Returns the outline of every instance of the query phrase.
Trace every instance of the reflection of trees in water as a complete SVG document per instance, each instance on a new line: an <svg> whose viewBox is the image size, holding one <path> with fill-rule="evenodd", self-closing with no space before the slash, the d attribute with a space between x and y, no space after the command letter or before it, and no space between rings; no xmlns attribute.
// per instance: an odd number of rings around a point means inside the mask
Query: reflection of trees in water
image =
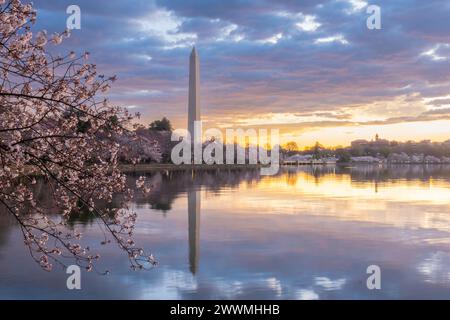
<svg viewBox="0 0 450 320"><path fill-rule="evenodd" d="M3 206L0 206L0 246L2 246L6 244L8 233L13 225L15 224L14 220L11 216L6 210Z"/></svg>
<svg viewBox="0 0 450 320"><path fill-rule="evenodd" d="M358 166L348 169L352 180L357 182L361 181L374 181L385 182L393 180L420 181L427 182L431 179L436 178L450 182L450 165L390 165L388 166Z"/></svg>
<svg viewBox="0 0 450 320"><path fill-rule="evenodd" d="M322 178L329 175L344 176L350 176L352 182L387 182L393 180L411 180L427 182L434 178L450 182L450 165L391 165L387 166L369 165L357 165L352 167L342 166L313 166L282 167L276 176L261 176L259 169L247 170L228 170L187 172L167 171L146 174L147 182L153 187L149 194L136 193L134 201L138 206L148 204L153 209L165 212L170 211L176 198L189 190L195 190L201 187L212 194L219 194L220 189L236 187L244 182L248 184L256 184L262 179L268 179L284 177L288 185L295 185L300 177L297 173L305 173L313 178L316 184L319 184ZM46 207L48 214L55 215L60 213L48 191L49 185L42 179L38 179L34 188L37 199ZM69 226L73 227L75 223L88 224L95 222L95 217L86 209L81 208L79 212L72 212L68 222ZM95 204L103 209L119 207L121 195L116 195L110 204L99 201ZM135 182L137 175L130 174L127 181L128 187L132 189L136 189ZM5 215L4 208L0 208L0 214Z"/></svg>
<svg viewBox="0 0 450 320"><path fill-rule="evenodd" d="M159 210L163 212L167 212L171 210L174 200L179 196L188 190L200 189L200 186L213 193L218 193L221 188L226 187L234 187L245 181L249 183L256 182L259 178L259 170L255 170L235 171L232 170L228 171L200 171L193 174L190 172L159 172L146 175L147 181L152 187L151 193L147 194L136 192L134 200L137 205L149 204L152 209ZM44 179L36 178L36 183L33 188L35 197L46 210L47 214L51 216L61 215L61 213L49 191L50 186ZM77 224L91 224L95 222L96 218L86 207L80 206L80 210L71 213L67 222L68 227L73 228ZM10 214L6 212L4 207L0 206L0 241L3 234L3 227L8 228L8 224L4 221L8 220L11 225L15 222L10 219ZM112 203L109 204L104 201L97 201L95 206L102 210L108 208L118 208L121 200L121 195L117 194L113 199ZM128 187L132 189L136 189L136 176L128 175L127 180Z"/></svg>
<svg viewBox="0 0 450 320"><path fill-rule="evenodd" d="M275 177L267 176L261 176L259 169L249 170L210 171L184 172L162 172L150 173L146 175L147 181L153 188L149 194L136 193L134 200L137 205L149 205L153 209L165 212L170 211L176 198L189 190L195 190L201 187L212 194L218 194L222 188L233 188L243 183L256 184L262 179L285 178L288 185L295 185L300 177L297 173L305 173L313 178L316 184L319 184L322 178L329 175L344 176L350 176L352 182L388 182L392 180L420 181L427 182L434 178L450 182L450 165L392 165L388 166L368 165L358 165L353 167L337 166L313 166L283 167ZM56 215L60 213L48 191L49 185L42 179L38 179L34 188L35 195L42 205L45 206L49 215ZM89 224L94 223L95 217L86 209L81 208L78 212L73 212L68 221L68 226L73 228L76 223ZM99 201L95 204L101 209L119 207L121 195L116 195L111 204ZM130 174L127 181L128 187L132 189L136 188L135 184L136 176ZM3 212L4 208L0 208L1 216L8 216ZM3 227L4 222L0 221Z"/></svg>
<svg viewBox="0 0 450 320"><path fill-rule="evenodd" d="M212 192L217 192L224 187L234 187L245 181L250 183L259 180L259 170L251 170L247 171L232 171L210 172L205 171L192 173L180 172L159 172L146 175L147 182L152 188L151 192L147 194L136 192L134 200L136 204L150 204L151 208L165 212L170 211L173 201L180 195L188 191L189 237L189 257L190 269L193 274L196 274L199 257L199 248L200 200L200 195L199 190L201 187ZM49 195L53 194L47 191L52 187L43 179L38 178L34 187L34 197L40 201L42 207L45 207L49 216L61 215L60 209L55 204L55 200ZM94 223L96 218L87 207L80 206L80 210L71 213L67 221L67 227L74 229L75 225L80 224L85 225ZM0 245L5 245L7 234L10 227L16 224L9 213L5 212L5 208L0 207ZM108 204L97 200L96 207L101 209L119 207L121 200L121 195L117 194L113 199L112 203ZM137 177L129 175L127 179L128 188L136 189L135 181Z"/></svg>
<svg viewBox="0 0 450 320"><path fill-rule="evenodd" d="M147 181L152 187L151 193L144 195L137 195L134 200L138 204L150 204L151 208L165 212L169 211L173 202L179 195L187 192L188 232L189 262L190 271L194 276L198 271L200 251L200 227L201 205L201 198L200 187L211 193L219 193L220 190L227 187L231 188L236 187L244 182L249 183L255 183L260 180L259 170L225 171L199 171L194 173L182 172L160 172L147 175ZM129 176L129 188L137 178Z"/></svg>
<svg viewBox="0 0 450 320"><path fill-rule="evenodd" d="M377 190L378 182L387 182L393 180L429 181L433 177L450 181L450 165L392 165L388 166L368 165L359 165L352 167L328 165L328 166L319 165L315 166L282 167L276 176L261 176L259 170L199 171L194 173L188 172L160 172L146 174L147 180L152 187L152 191L148 195L137 194L133 200L139 205L148 204L153 209L165 212L170 211L174 200L182 194L189 190L197 190L201 187L212 194L218 194L222 188L233 188L243 183L256 184L263 179L274 179L283 178L288 185L295 185L301 177L298 173L305 173L314 179L314 183L319 184L325 176L350 176L352 182L375 182ZM137 176L129 175L128 180L129 187L134 188L134 182Z"/></svg>
<svg viewBox="0 0 450 320"><path fill-rule="evenodd" d="M33 196L39 203L42 208L45 209L46 215L53 216L61 215L62 209L57 205L57 201L52 197L53 193L48 190L54 187L41 177L36 177L36 184L32 186ZM72 211L67 220L67 226L72 229L76 223L87 224L93 223L97 219L95 215L92 214L86 206L80 203L77 211ZM119 208L118 198L113 198L113 202L109 204L105 201L96 201L96 207L102 210L108 208ZM0 205L0 216L11 216L4 206ZM26 210L30 207L25 206L25 210L20 213L25 215L28 210ZM15 219L9 219L11 224L15 224ZM112 214L110 218L114 218Z"/></svg>
<svg viewBox="0 0 450 320"><path fill-rule="evenodd" d="M140 194L136 195L134 199L135 203L139 205L149 204L152 209L159 210L165 212L170 211L173 203L175 199L188 190L195 190L201 187L209 192L213 194L218 194L221 189L228 187L232 188L237 186L244 182L249 183L256 183L260 178L260 172L258 168L254 170L204 171L198 171L193 173L189 172L164 172L150 173L146 175L147 182L151 185L152 189L150 193L146 195ZM134 188L133 184L137 176L129 175L128 180L129 187Z"/></svg>
<svg viewBox="0 0 450 320"><path fill-rule="evenodd" d="M353 182L365 182L369 181L386 182L393 180L420 181L427 182L434 178L450 182L450 165L356 165L352 167L342 166L310 166L286 167L281 169L279 174L285 174L288 180L288 184L294 185L298 178L297 173L302 172L314 177L317 184L322 178L329 175L340 175L342 176L349 175Z"/></svg>
<svg viewBox="0 0 450 320"><path fill-rule="evenodd" d="M336 167L329 165L309 165L305 166L290 166L284 167L279 171L278 175L286 175L286 183L291 186L295 186L299 178L299 173L305 173L312 177L316 185L320 184L321 178L327 175L335 174Z"/></svg>

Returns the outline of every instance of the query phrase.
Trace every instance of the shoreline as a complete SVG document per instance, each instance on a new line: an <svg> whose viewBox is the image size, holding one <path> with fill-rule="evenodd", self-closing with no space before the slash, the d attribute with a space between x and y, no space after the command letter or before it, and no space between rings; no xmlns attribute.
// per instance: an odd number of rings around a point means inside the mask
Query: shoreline
<svg viewBox="0 0 450 320"><path fill-rule="evenodd" d="M425 166L432 165L450 165L450 163L449 162L437 163L431 163L433 162L427 163L422 162L396 163L386 163L361 162L342 162L338 163L291 163L281 164L280 166L292 167L301 166L360 166L364 165L379 166L397 166L402 165L400 166L415 165L413 166L421 165Z"/></svg>
<svg viewBox="0 0 450 320"><path fill-rule="evenodd" d="M148 172L170 171L172 172L181 171L221 171L259 169L264 165L256 164L257 165L249 164L215 164L211 165L203 164L196 164L192 165L186 164L179 165L171 164L138 164L134 165L130 164L123 164L119 165L121 172L127 173Z"/></svg>
<svg viewBox="0 0 450 320"><path fill-rule="evenodd" d="M192 165L186 164L179 165L169 164L138 164L134 165L130 164L122 164L118 166L122 172L127 173L150 172L156 172L167 171L171 172L192 171L230 171L256 169L264 168L264 165L258 164L215 164L211 165L203 164L196 164ZM343 167L364 166L408 166L415 166L419 165L428 166L433 166L450 165L449 163L395 163L389 164L367 163L353 163L319 164L321 163L313 164L302 163L298 164L280 164L280 168L316 166L314 167L323 166L321 167L331 166Z"/></svg>
<svg viewBox="0 0 450 320"><path fill-rule="evenodd" d="M169 164L161 164L153 163L151 164L120 164L119 167L120 171L124 173L165 172L163 171L171 172L207 171L228 171L251 170L261 169L265 165L257 164L215 164L211 165L203 164L196 164L192 165L186 164L179 165ZM393 163L389 164L385 163L335 163L337 164L329 163L324 164L317 163L313 164L309 163L301 163L297 164L280 164L280 168L307 167L345 167L368 166L388 167L391 166L450 166L450 163ZM38 176L39 174L28 171L26 174L33 176Z"/></svg>

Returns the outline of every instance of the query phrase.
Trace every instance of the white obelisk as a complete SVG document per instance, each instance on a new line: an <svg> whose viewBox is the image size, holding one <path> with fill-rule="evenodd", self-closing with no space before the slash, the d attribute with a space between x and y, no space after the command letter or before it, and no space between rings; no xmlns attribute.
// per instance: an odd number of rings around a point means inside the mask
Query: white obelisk
<svg viewBox="0 0 450 320"><path fill-rule="evenodd" d="M201 118L200 111L200 80L199 59L198 55L194 46L192 50L190 57L189 80L189 90L188 113L188 129L191 136L191 141L194 145L201 144L201 132L198 130L201 126L200 122ZM197 124L197 130L194 129Z"/></svg>

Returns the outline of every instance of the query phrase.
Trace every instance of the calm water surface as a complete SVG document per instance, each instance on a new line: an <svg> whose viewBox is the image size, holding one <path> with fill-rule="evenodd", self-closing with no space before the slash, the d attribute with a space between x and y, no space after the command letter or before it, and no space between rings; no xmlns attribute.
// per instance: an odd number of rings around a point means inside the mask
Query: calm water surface
<svg viewBox="0 0 450 320"><path fill-rule="evenodd" d="M75 219L72 225L84 233L93 250L99 249L102 256L100 267L111 270L109 277L87 272L82 274L82 290L67 291L65 271L58 267L51 273L44 272L30 258L18 228L4 213L0 217L0 298L44 299L49 298L75 299L347 299L450 298L450 166L399 166L395 167L316 167L285 168L275 177L260 177L256 171L187 174L155 174L149 177L156 188L147 198L137 197L133 206L138 213L136 242L154 253L160 265L151 271L131 271L126 256L116 246L99 246L101 234L95 220ZM382 269L382 289L370 291L366 287L366 268L374 263Z"/></svg>

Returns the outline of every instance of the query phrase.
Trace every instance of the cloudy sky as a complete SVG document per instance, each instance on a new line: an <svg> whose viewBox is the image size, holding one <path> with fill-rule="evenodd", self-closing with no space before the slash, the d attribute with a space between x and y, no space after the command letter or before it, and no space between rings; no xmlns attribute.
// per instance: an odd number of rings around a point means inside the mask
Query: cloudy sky
<svg viewBox="0 0 450 320"><path fill-rule="evenodd" d="M106 74L119 76L110 95L114 102L140 112L144 124L166 115L177 128L186 128L187 113L188 58L193 45L197 47L201 59L202 111L206 127L267 127L280 129L283 141L294 140L303 146L319 141L327 145L345 145L357 138L371 139L378 132L381 137L403 141L427 139L439 141L450 139L450 1L446 0L321 0L195 0L100 0L36 0L34 5L38 10L38 28L53 32L65 30L67 16L66 9L71 3L81 7L81 30L75 30L58 50L91 51L91 60ZM372 4L381 6L382 30L369 30L366 25L367 6Z"/></svg>

